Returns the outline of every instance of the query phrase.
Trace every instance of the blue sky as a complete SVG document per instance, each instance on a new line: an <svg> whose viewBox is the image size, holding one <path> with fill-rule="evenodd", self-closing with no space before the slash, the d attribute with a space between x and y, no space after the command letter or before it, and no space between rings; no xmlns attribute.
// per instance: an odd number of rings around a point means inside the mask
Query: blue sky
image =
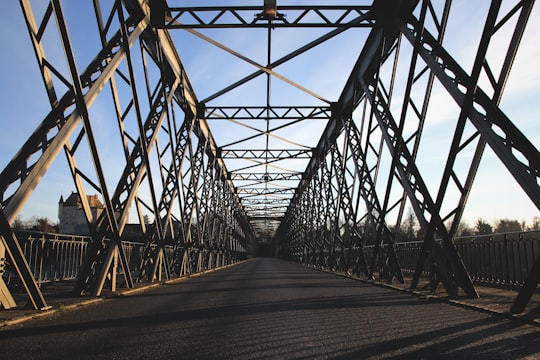
<svg viewBox="0 0 540 360"><path fill-rule="evenodd" d="M2 113L0 140L0 168L4 168L48 112L49 106L19 4L15 1L7 1L0 15L0 80L0 106ZM367 34L365 30L357 29L346 32L333 40L275 69L279 73L332 101L336 101L362 46L362 40ZM540 10L537 4L534 9L501 104L502 109L538 148L540 141L540 128L537 123L540 112L540 71L538 65L540 53ZM471 226L479 216L491 222L502 217L530 222L539 212L493 153L487 148L469 199L464 218ZM203 99L257 69L250 65L182 30L174 30L173 36L178 51L199 99ZM454 121L457 108L441 88L436 85L430 106L430 115L423 138L418 164L430 187L438 186L439 176L436 170L444 165L447 153L439 147L448 140L447 133ZM453 11L461 15L452 17L448 28L445 46L468 71L472 63L481 26L477 13L484 12L489 0L474 1L453 1ZM45 216L57 222L57 202L62 194L64 198L75 189L62 153L47 173L21 212L22 217ZM64 5L75 47L80 69L84 68L97 51L99 43L95 29L93 15L80 18L73 15L91 11L91 1L64 1ZM249 31L237 29L225 31L210 30L201 32L261 64L266 65L266 30ZM121 170L106 155L119 151L119 144L115 144L114 120L108 115L109 101L104 95L93 105L91 114L96 135L101 146L104 166L108 173L116 174ZM262 75L259 79L213 101L208 105L242 104L265 105L264 90L266 77ZM322 34L324 30L299 30L292 33L277 28L272 34L274 60ZM272 79L272 104L292 104L321 105L321 102L277 79ZM307 146L314 146L318 140L320 123L308 129L290 128L281 134ZM212 124L218 145L230 142L251 131L221 124ZM491 45L488 59L495 64L505 46L506 35L501 31L500 40ZM47 55L61 60L63 55L60 47L52 45L47 50ZM213 1L197 1L196 5L217 4ZM285 146L279 139L274 139L275 146ZM310 2L311 5L332 3L327 1ZM290 167L302 167L304 163L290 163ZM517 1L504 1L506 7ZM259 5L262 1L244 2Z"/></svg>

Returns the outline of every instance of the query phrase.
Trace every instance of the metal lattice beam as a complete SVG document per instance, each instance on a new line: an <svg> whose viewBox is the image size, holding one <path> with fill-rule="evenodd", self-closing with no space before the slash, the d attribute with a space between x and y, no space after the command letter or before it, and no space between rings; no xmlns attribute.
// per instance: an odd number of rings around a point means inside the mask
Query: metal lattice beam
<svg viewBox="0 0 540 360"><path fill-rule="evenodd" d="M355 6L280 6L279 11L270 17L265 14L260 6L210 7L181 7L169 6L164 2L155 1L153 10L156 14L155 23L156 27L171 29L200 28L268 28L267 22L271 19L273 28L296 27L350 27L346 20L354 17L365 16L371 8L370 4ZM364 20L353 25L359 27L372 27L372 21L366 16Z"/></svg>
<svg viewBox="0 0 540 360"><path fill-rule="evenodd" d="M328 120L331 116L330 108L326 106L313 107L301 106L288 107L278 106L267 107L263 106L254 107L240 106L236 107L232 106L221 106L219 107L205 107L206 111L205 116L206 120L231 120L229 119L239 120L314 120L318 119L323 120Z"/></svg>

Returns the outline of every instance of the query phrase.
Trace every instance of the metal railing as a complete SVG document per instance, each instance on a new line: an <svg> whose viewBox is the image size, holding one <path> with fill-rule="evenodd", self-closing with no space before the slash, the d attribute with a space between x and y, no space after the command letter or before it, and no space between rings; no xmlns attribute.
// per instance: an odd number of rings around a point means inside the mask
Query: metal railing
<svg viewBox="0 0 540 360"><path fill-rule="evenodd" d="M14 229L15 234L17 238L36 281L40 285L47 283L77 279L85 258L87 249L91 241L90 237L85 236L69 235ZM145 242L122 241L122 247L126 256L130 272L133 276L138 274L141 261L145 255ZM0 273L9 287L18 287L18 276L10 264L8 258L6 264L2 265L0 260ZM176 254L173 246L165 245L164 250L169 263L173 263ZM202 271L225 265L227 261L222 259L218 261L214 259L214 263L206 263L200 270ZM210 251L216 254L223 254L224 250L205 250L207 255ZM192 248L193 256L199 254L200 248ZM118 273L122 274L122 268L118 267ZM191 258L192 263L197 261Z"/></svg>
<svg viewBox="0 0 540 360"><path fill-rule="evenodd" d="M532 267L535 260L540 254L540 231L531 231L529 232L518 232L456 239L455 244L468 270L473 281L480 283L496 285L503 285L509 288L520 288L524 283L528 274Z"/></svg>
<svg viewBox="0 0 540 360"><path fill-rule="evenodd" d="M68 235L22 230L14 230L15 233L37 283L40 284L48 282L77 279L90 239L84 236ZM4 276L8 284L15 282L17 277L8 264Z"/></svg>
<svg viewBox="0 0 540 360"><path fill-rule="evenodd" d="M454 242L471 277L474 282L490 286L503 286L507 288L516 289L522 285L535 260L540 254L540 231L519 232L465 237L456 238ZM83 236L67 235L21 230L14 230L33 274L38 284L50 282L77 279L91 238ZM417 261L422 245L421 241L395 243L395 248L402 270L406 274L413 274ZM123 241L122 245L128 260L130 270L134 271L140 263L141 259L144 255L144 243ZM16 280L16 276L8 264L3 275L7 285ZM171 247L166 247L166 256L171 259L175 250ZM368 246L364 249L368 255L372 250L372 246ZM427 263L425 274L427 275Z"/></svg>
<svg viewBox="0 0 540 360"><path fill-rule="evenodd" d="M501 286L511 289L516 289L522 286L535 260L540 254L540 231L529 231L525 232L518 232L460 237L455 239L454 243L473 282L489 286ZM419 241L395 243L396 253L400 262L400 266L404 274L410 274L414 273L418 258L423 242ZM424 267L426 275L428 266Z"/></svg>
<svg viewBox="0 0 540 360"><path fill-rule="evenodd" d="M87 248L91 241L91 238L86 236L70 235L13 229L15 233L32 272L37 283L40 285L44 283L77 279L84 260L86 255ZM139 266L140 261L144 254L144 243L128 241L122 241L122 245L128 261L130 271L135 270ZM9 285L17 282L17 276L8 263L3 274L5 281ZM172 247L166 249L167 255L172 251Z"/></svg>

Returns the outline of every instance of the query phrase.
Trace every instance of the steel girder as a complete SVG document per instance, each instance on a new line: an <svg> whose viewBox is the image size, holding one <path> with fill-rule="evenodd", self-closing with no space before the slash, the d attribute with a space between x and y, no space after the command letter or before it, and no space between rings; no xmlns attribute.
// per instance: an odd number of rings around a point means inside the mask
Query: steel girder
<svg viewBox="0 0 540 360"><path fill-rule="evenodd" d="M393 158L391 174L399 178L404 190L410 200L422 228L434 228L433 232L427 231L424 240L424 244L430 250L435 266L436 271L451 297L458 297L458 285L470 296L478 296L475 289L447 230L440 215L436 209L430 193L420 172L416 166L414 156L410 151L403 136L403 114L399 123L394 119L389 107L389 99L388 94L379 84L379 78L376 76L372 78L360 78L359 81L366 95L369 105L372 109L379 126L382 130L382 137ZM435 229L442 239L444 248L440 249L434 240L434 233ZM417 273L421 271L424 266L425 258L421 257L418 262ZM412 86L411 82L414 77L410 74L407 89ZM414 281L412 287L417 286Z"/></svg>
<svg viewBox="0 0 540 360"><path fill-rule="evenodd" d="M42 73L43 79L52 107L51 111L0 175L2 207L6 222L10 224L17 215L59 152L65 148L71 170L75 170L73 152L86 133L89 142L92 142L92 132L88 122L88 115L85 109L93 103L100 90L112 76L114 70L125 57L125 48L119 45L127 39L130 47L142 32L144 20L140 22L141 26L130 26L130 34L123 37L120 32L114 33L109 39L107 44L82 74L78 74L74 63L73 54L60 4L56 1L50 2L42 18L38 24L28 1L21 2L30 35ZM43 34L49 24L56 19L62 43L66 50L66 59L69 65L73 83L61 74L54 64L46 58L43 42ZM46 304L31 275L25 273L24 257L19 258L17 247L12 244L7 248L16 269L23 269L20 277L25 284L30 300L35 308L45 308ZM57 79L69 89L63 97L58 100L53 83L53 78ZM77 137L75 147L70 146L70 137L82 121L84 126ZM81 186L80 179L86 177L82 174L73 175L77 186ZM15 237L5 228L2 235L5 240ZM100 167L93 147L92 154L96 167ZM89 219L88 204L83 201L86 216ZM107 203L107 213L111 216L110 203ZM103 185L102 177L99 184L93 184L98 188ZM133 24L133 19L128 19L125 24ZM94 218L89 228L95 229Z"/></svg>
<svg viewBox="0 0 540 360"><path fill-rule="evenodd" d="M157 277L161 277L161 269L165 270L165 275L168 279L171 275L172 266L164 255L164 246L169 233L171 238L169 243L178 244L180 234L176 234L172 217L173 203L177 198L180 187L178 180L178 174L181 174L181 169L185 159L185 155L188 141L193 128L194 121L192 115L187 115L177 132L175 141L176 147L173 153L173 161L167 169L164 169L166 175L162 192L159 203L158 210L154 215L154 224L158 225L152 234L145 247L145 254L141 261L139 268L139 279L146 278L151 281ZM178 259L171 259L171 261L178 263Z"/></svg>
<svg viewBox="0 0 540 360"><path fill-rule="evenodd" d="M419 275L429 266L435 278L433 286L439 281L443 282L450 296L457 296L460 286L469 297L478 295L454 246L453 241L486 143L492 148L534 202L538 201L538 151L501 111L498 106L520 40L533 5L532 1L520 2L505 13L501 13L500 2L494 0L489 11L471 75L467 74L442 46L450 5L449 0L438 14L431 1L422 1L413 16L414 1L397 11L388 11L373 29L338 103L333 104L333 116L324 133L289 209L278 233L279 241L299 242L281 249L294 249L298 255L302 238L296 232L309 233L317 230L313 220L302 223L302 202L313 193L312 184L318 181L318 169L332 151L333 144L337 141L349 142L355 159L356 176L367 211L366 217L357 216L356 220L367 219L375 229L375 249L371 261L371 273L377 263L386 265L385 272L391 277L400 278L401 274L392 244L403 215L406 202L412 207L424 232L424 250L419 259L412 286L416 288ZM426 116L433 85L435 81L442 85L461 109L440 186L435 194L429 190L415 161ZM396 59L400 56L401 36L409 41L412 52L408 77L399 115L395 117L390 105L393 98L396 64L388 79L384 79L380 69L395 54ZM513 24L515 20L509 47L498 74L491 68L486 54L491 38L507 24ZM512 310L521 312L539 280L536 263L524 288L516 300ZM456 159L463 151L475 149L465 177L458 176ZM389 173L384 196L377 197L377 182L381 169ZM481 71L488 77L493 88L486 93L477 85ZM449 183L459 190L460 195L453 206L449 206ZM391 154L392 160L389 170L380 168L380 160L386 153ZM389 212L399 208L396 225L392 227L387 224ZM316 266L332 268L335 264L318 262L311 256L307 261ZM322 201L340 203L332 194L325 194ZM424 25L428 20L435 25L435 35L431 34ZM331 223L339 209L335 209L322 222ZM343 244L337 243L321 253L338 251ZM476 131L464 134L465 123L473 125ZM393 188L400 189L405 196L395 198ZM405 121L414 128L405 136ZM411 95L423 87L424 97ZM359 111L361 115L360 132L356 128ZM442 239L442 245L436 244L433 240L436 235ZM326 186L324 181L319 187L321 195ZM356 111L360 104L364 105L364 110Z"/></svg>
<svg viewBox="0 0 540 360"><path fill-rule="evenodd" d="M364 82L363 86L372 107L378 110L375 114L380 126L388 132L383 132L384 141L397 160L396 172L402 182L417 216L422 226L426 227L429 222L425 213L431 215L432 222L443 239L445 248L440 250L434 240L433 234L429 237L424 238L424 241L430 249L439 275L451 297L457 297L458 285L462 287L471 296L477 296L476 291L459 255L449 236L445 226L439 214L433 211L434 203L422 177L414 162L413 158L405 145L404 139L400 136L393 136L399 133L398 126L393 118L387 102L380 96L381 92L375 87L369 87ZM418 266L423 268L424 259L420 259ZM446 268L448 260L451 268ZM452 282L455 278L457 283ZM454 268L456 273L452 274Z"/></svg>
<svg viewBox="0 0 540 360"><path fill-rule="evenodd" d="M98 1L94 2L99 33L103 48L83 72L78 71L60 1L52 0L37 24L30 3L23 0L21 4L40 67L52 110L0 175L2 207L2 243L29 296L30 302L35 308L46 308L47 304L35 282L16 239L9 226L60 151L64 149L77 191L80 196L93 239L75 289L76 293L90 292L98 296L107 280L114 291L116 281L116 257L120 258L121 268L126 287L134 286L128 261L120 242L132 206L137 210L142 233L162 250L155 253L148 251L143 263L163 264L168 277L171 271L172 261L166 259L162 251L168 231L172 231L175 225L170 210L180 187L179 181L168 179L167 174L175 173L184 180L186 169L181 169L175 156L186 147L181 136L186 134L185 126L178 126L173 118L174 107L185 113L189 131L202 144L208 144L208 150L196 153L200 163L203 155L216 164L216 146L203 120L196 118L196 99L167 33L159 33L150 27L148 8L132 1L116 2L103 18L104 7ZM108 83L110 87L119 127L122 147L126 163L113 195L109 195L94 133L89 109ZM218 163L215 177L222 177L223 198L228 198L227 208L235 212L219 221L213 221L213 229L207 231L221 239L203 239L200 232L188 241L189 246L213 243L214 251L220 253L221 258L213 263L217 266L236 261L243 257L252 236L243 212L238 206L238 199L234 193L222 161ZM55 21L60 41L65 51L69 78L63 75L62 67L55 64L46 57L43 34L50 31ZM196 206L192 201L203 201L190 195L198 192L196 178L192 177L183 187L184 214L208 218L210 213L190 210ZM138 93L136 85L138 75L135 71L133 45L138 41L140 45L140 51L148 98ZM86 195L88 187L99 192L105 204L105 211L96 218L91 214ZM94 174L76 163L76 156L83 152L83 141L87 142ZM162 185L157 187L151 169L150 158L156 147ZM142 206L155 214L154 227L151 234L143 220ZM192 231L185 228L181 235L175 234L177 248L183 248ZM7 308L15 306L2 280L2 307ZM147 185L149 190L150 204L141 200L137 192ZM147 70L151 66L158 69L162 76L156 81L151 79ZM143 114L143 101L150 104L147 115ZM163 164L170 158L171 165L168 173ZM160 200L156 195L156 188L164 189ZM153 279L158 271L156 267L147 276ZM163 152L159 147L159 141L167 141ZM207 268L200 257L198 269ZM122 94L117 90L119 86L127 87ZM60 99L56 94L60 91L67 91ZM210 197L209 192L203 192L206 202ZM176 128L181 128L175 140ZM54 87L61 83L60 90ZM124 14L131 15L126 20Z"/></svg>
<svg viewBox="0 0 540 360"><path fill-rule="evenodd" d="M345 141L344 148L340 151L337 145L333 146L331 152L331 163L333 167L333 189L337 194L337 211L335 222L335 237L339 238L341 245L341 260L344 270L351 273L353 267L351 263L354 253L355 266L356 270L361 269L366 276L369 273L363 247L363 243L358 233L356 221L356 210L358 208L353 200L353 194L356 177L346 173L347 169L347 159L350 154L347 150L348 145Z"/></svg>
<svg viewBox="0 0 540 360"><path fill-rule="evenodd" d="M337 269L336 251L338 251L338 246L342 245L336 237L337 233L336 224L338 210L336 206L335 194L332 190L332 169L325 157L320 164L320 168L322 183L322 187L320 192L323 197L322 201L323 207L325 210L325 226L324 231L325 241L328 246L325 252L325 263L330 269Z"/></svg>
<svg viewBox="0 0 540 360"><path fill-rule="evenodd" d="M157 143L158 135L165 121L167 111L177 91L177 87L184 79L177 80L169 68L162 69L162 88L155 92L156 98L151 101L152 106L143 124L141 120L142 116L139 104L139 99L134 86L135 82L135 76L132 69L132 64L128 56L128 65L130 82L133 86L133 104L135 109L139 134L138 138L129 156L111 201L114 210L112 218L117 214L118 218L116 227L105 221L103 216L98 221L98 234L91 245L75 289L78 294L90 290L94 296L98 296L103 288L116 251L120 252L127 287L133 287L133 282L127 261L123 259L120 241L123 231L128 221L128 213L144 178L148 181L154 211L158 210L149 161L150 155ZM148 32L145 41L154 42L147 47L152 51L160 51L159 40L155 33L150 36ZM113 273L110 276L112 283L117 274ZM152 54L157 58L162 58L162 54ZM104 240L108 237L112 238L110 242Z"/></svg>
<svg viewBox="0 0 540 360"><path fill-rule="evenodd" d="M285 181L289 180L298 181L302 179L302 173L280 173L276 172L260 173L248 173L237 172L230 174L230 180L249 180L258 181L263 180L266 178L281 181Z"/></svg>
<svg viewBox="0 0 540 360"><path fill-rule="evenodd" d="M311 159L311 149L268 149L264 150L250 149L233 149L227 150L221 149L221 157L225 159L228 158L255 159L265 158L280 159L289 159L296 158Z"/></svg>
<svg viewBox="0 0 540 360"><path fill-rule="evenodd" d="M315 106L311 107L303 106L291 106L287 107L281 106L251 106L237 107L229 106L211 107L209 106L205 108L205 120L269 120L328 120L331 116L331 109L327 106Z"/></svg>
<svg viewBox="0 0 540 360"><path fill-rule="evenodd" d="M394 49L398 36L396 31L388 31L387 37L383 37L383 27L379 25L374 27L370 34L337 103L332 104L332 117L325 130L317 147L313 152L313 157L307 167L302 181L297 190L296 196L292 199L291 204L299 203L302 196L311 185L313 179L320 178L321 183L319 192L323 206L326 212L320 222L323 226L323 230L316 229L315 231L321 233L323 247L319 261L325 268L336 268L336 245L339 245L343 255L344 248L339 228L339 213L343 211L354 225L354 232L359 235L357 230L359 215L357 202L353 211L350 209L351 201L341 201L339 205L346 204L344 209L336 208L336 195L332 193L331 188L332 174L326 166L328 153L332 153L339 159L340 155L337 149L331 151L344 128L343 116L352 112L364 95L363 89L358 86L358 78L363 76L370 77L377 72L380 62L386 59ZM291 238L298 229L290 229L292 223L298 219L299 215L294 212L299 208L291 206L278 232L277 239ZM376 23L385 23L389 15L384 9L386 7L379 2L374 6L375 10L372 15ZM350 189L344 190L337 184L338 196L347 199L351 198ZM403 5L405 10L414 8L415 1ZM338 181L343 184L345 180L343 173L336 168L339 172ZM358 236L356 243L360 245L355 249L361 253L362 242ZM399 9L397 1L393 6L389 6L390 11ZM356 214L354 216L348 215L352 213ZM316 176L320 170L320 175ZM372 199L363 199L367 201Z"/></svg>
<svg viewBox="0 0 540 360"><path fill-rule="evenodd" d="M385 278L390 282L395 278L400 284L404 282L403 276L393 244L395 235L388 226L384 218L384 212L375 190L375 182L371 174L376 168L368 168L368 162L361 145L360 140L361 136L354 122L351 118L343 118L344 126L351 155L354 160L354 164L355 178L359 179L358 189L361 193L361 198L365 199L367 221L365 222L364 227L369 226L377 232L374 241L375 246L370 265L369 275L372 277L376 267L380 268L379 272L381 277ZM365 240L355 245L359 248L365 244ZM367 232L365 227L362 236ZM366 261L365 257L360 260Z"/></svg>
<svg viewBox="0 0 540 360"><path fill-rule="evenodd" d="M325 34L297 49L278 59L268 64L267 68L273 69L300 55L329 40L337 36L347 30L350 27L340 27ZM210 96L202 100L201 103L205 104L231 91L251 80L252 80L265 73L264 69L259 69ZM368 20L372 16L369 11L365 14L357 17L349 21L348 24L351 25ZM283 108L278 108L278 114L282 109ZM269 109L266 111L274 112L274 110ZM268 105L266 108L273 108ZM247 107L238 107L244 109ZM298 109L298 106L293 108ZM231 108L237 108L236 106Z"/></svg>
<svg viewBox="0 0 540 360"><path fill-rule="evenodd" d="M371 4L348 6L280 6L279 10L283 11L283 15L278 12L269 17L259 6L233 6L221 7L217 6L207 7L183 7L167 6L166 1L157 1L152 4L155 15L155 27L171 29L194 28L247 28L268 27L268 21L271 21L274 28L291 27L329 27L333 28L340 27L372 27L372 20L365 15L371 10ZM350 24L350 18L362 17L363 21Z"/></svg>
<svg viewBox="0 0 540 360"><path fill-rule="evenodd" d="M540 187L538 179L540 175L540 154L534 145L516 127L498 107L506 80L508 76L521 38L534 3L534 1L524 1L519 3L506 14L500 15L501 1L494 1L491 6L471 75L467 74L459 65L429 33L425 32L421 35L418 21L410 17L405 17L399 26L409 41L418 43L419 54L462 110L460 117L462 123L467 118L474 126L481 137L467 177L461 187L462 193L458 206L452 212L454 222L451 231L456 229L475 176L485 143L487 143L514 177L536 206L540 209ZM510 45L498 75L492 73L486 55L492 36L513 18L517 18ZM540 280L537 269L540 259L537 259L524 286L512 307L513 313L522 311ZM454 144L446 168L446 183L451 179L457 182L455 172L452 168L456 155L470 139L462 140L463 124L459 123L454 138ZM488 72L493 88L493 96L489 96L478 85L478 77L482 71ZM440 203L444 197L447 184L443 182L438 197ZM498 131L503 132L504 136L498 135Z"/></svg>
<svg viewBox="0 0 540 360"><path fill-rule="evenodd" d="M159 25L166 28L181 27L200 38L259 68L259 70L210 96L202 101L206 118L213 121L228 121L236 125L245 120L263 120L267 122L267 129L260 129L252 125L243 125L258 134L221 146L221 157L225 159L233 159L252 160L240 168L229 167L233 169L229 176L238 183L237 191L240 195L244 208L249 210L250 223L258 236L267 238L272 236L282 216L282 207L268 206L259 206L260 202L274 201L277 196L285 201L292 194L300 175L297 171L291 171L287 168L279 167L279 161L303 158L304 149L281 151L268 149L256 151L244 151L236 149L241 143L259 138L272 136L279 131L305 120L328 120L331 112L329 106L271 106L269 102L264 106L208 106L207 103L251 80L265 73L287 81L274 72L274 68L306 52L316 46L338 35L347 29L362 24L373 24L372 6L354 6L338 16L340 24L332 23L335 29L273 62L268 52L268 66L262 66L244 56L198 32L189 26L183 26L181 17L172 15L173 8L167 9L165 2L155 2L156 22L166 20ZM209 27L213 26L229 15L237 16L234 8L227 8L226 14L222 12ZM311 7L302 17L313 11L321 14L325 11L335 12L339 7L332 9L324 7L320 9ZM269 123L273 120L290 120L284 125L270 128ZM266 167L260 178L249 173L249 171L256 171L262 166ZM270 175L269 168L281 170L278 176ZM308 90L288 81L289 83L313 95ZM270 30L273 24L267 20L266 27ZM248 179L254 182L247 184L240 181ZM305 151L306 156L311 149L307 147ZM298 28L306 23L297 23ZM284 183L288 180L296 182ZM290 171L293 175L287 176ZM199 10L203 12L209 9Z"/></svg>

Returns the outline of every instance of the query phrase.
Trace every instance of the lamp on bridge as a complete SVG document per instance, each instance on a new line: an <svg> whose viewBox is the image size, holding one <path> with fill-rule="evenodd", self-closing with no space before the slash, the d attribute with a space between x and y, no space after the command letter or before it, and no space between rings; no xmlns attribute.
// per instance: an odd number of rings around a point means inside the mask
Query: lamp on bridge
<svg viewBox="0 0 540 360"><path fill-rule="evenodd" d="M263 15L266 19L271 20L276 18L277 14L277 7L276 0L264 0Z"/></svg>
<svg viewBox="0 0 540 360"><path fill-rule="evenodd" d="M285 19L285 15L283 14L278 13L277 9L276 0L264 0L263 7L263 12L255 15L256 20L267 20L271 22L275 20L279 20L283 21Z"/></svg>

